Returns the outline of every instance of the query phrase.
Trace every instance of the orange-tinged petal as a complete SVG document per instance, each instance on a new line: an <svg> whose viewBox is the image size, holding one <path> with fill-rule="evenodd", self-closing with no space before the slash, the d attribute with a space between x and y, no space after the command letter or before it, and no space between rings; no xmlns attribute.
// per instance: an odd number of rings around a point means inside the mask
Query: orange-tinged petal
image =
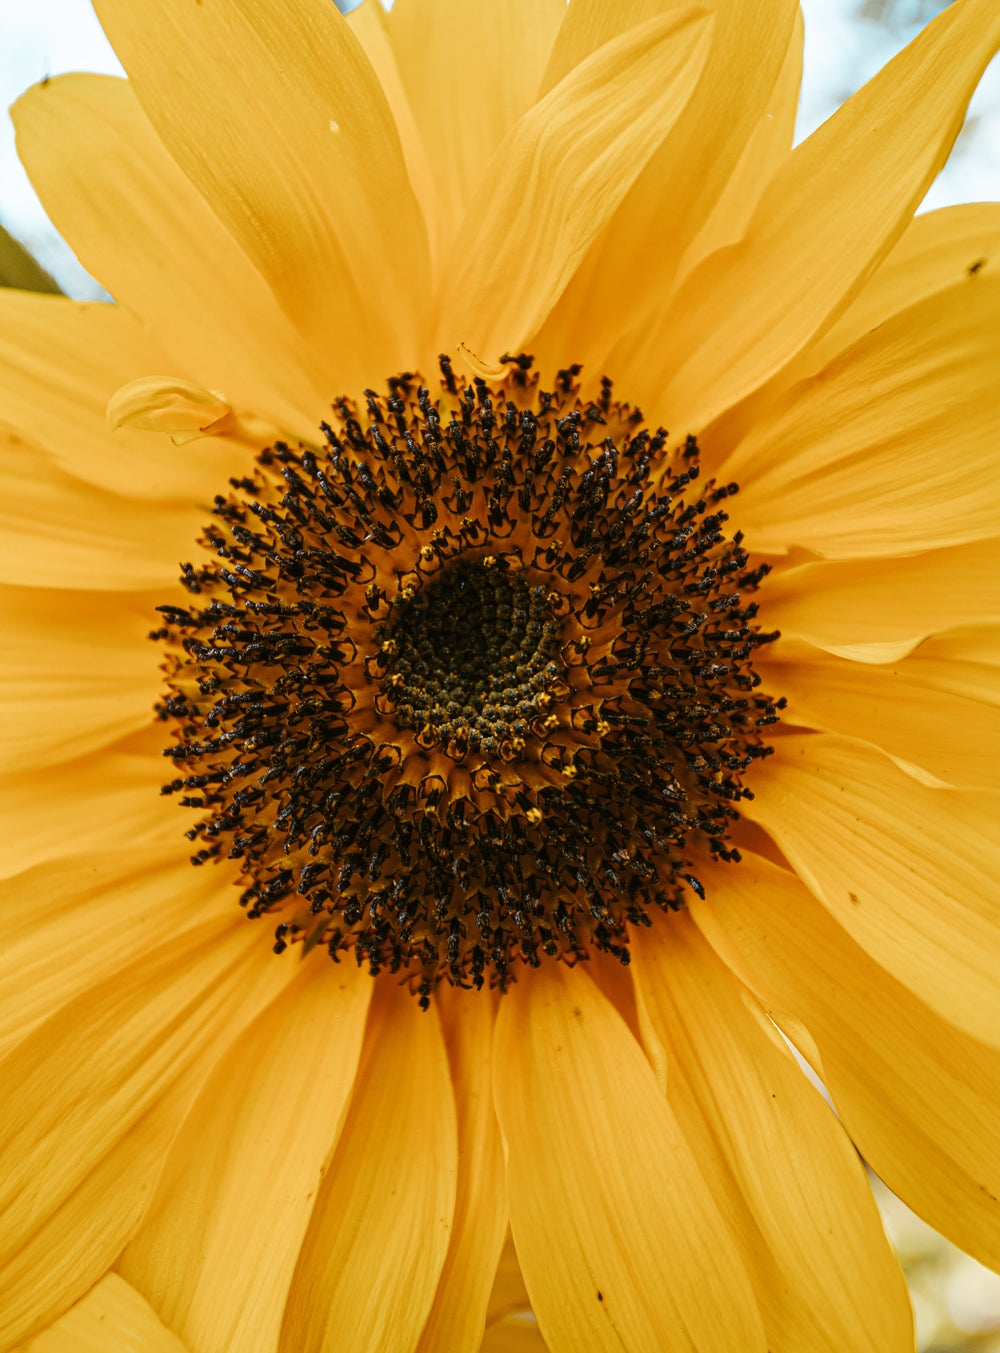
<svg viewBox="0 0 1000 1353"><path fill-rule="evenodd" d="M7 1348L43 1329L105 1273L140 1219L171 1139L198 1086L232 1038L286 980L289 968L275 962L256 929L241 919L221 926L219 920L188 930L78 996L33 1031L0 1062L0 1093L5 1107L0 1140L6 1166L0 1187L0 1288L6 1296L0 1319L0 1345Z"/></svg>
<svg viewBox="0 0 1000 1353"><path fill-rule="evenodd" d="M75 477L122 495L172 501L190 511L192 500L210 500L233 473L245 473L246 453L221 443L200 446L197 452L182 452L167 442L130 428L113 433L106 421L107 402L116 389L145 373L170 369L171 360L131 314L118 305L74 302L66 298L0 289L0 428L46 450L60 467Z"/></svg>
<svg viewBox="0 0 1000 1353"><path fill-rule="evenodd" d="M482 1339L488 1306L507 1227L503 1153L492 1097L492 1043L496 1013L494 1000L484 993L443 986L435 997L448 1049L458 1126L458 1169L454 1221L435 1299L418 1345L419 1353L434 1353L445 1348L450 1353L476 1353Z"/></svg>
<svg viewBox="0 0 1000 1353"><path fill-rule="evenodd" d="M146 637L156 612L135 596L8 587L0 589L0 623L4 636L4 663L0 681L0 734L4 747L4 769L36 768L76 758L149 723L158 689L157 653Z"/></svg>
<svg viewBox="0 0 1000 1353"><path fill-rule="evenodd" d="M500 1256L486 1313L487 1326L492 1325L510 1313L527 1309L530 1303L513 1242L509 1229Z"/></svg>
<svg viewBox="0 0 1000 1353"><path fill-rule="evenodd" d="M436 1010L421 1011L409 991L392 985L391 977L375 991L352 1103L330 1166L321 1185L291 1287L280 1340L281 1353L327 1353L352 1348L398 1353L415 1349L430 1308L447 1251L456 1193L457 1141L455 1111L447 1055Z"/></svg>
<svg viewBox="0 0 1000 1353"><path fill-rule="evenodd" d="M166 848L109 851L99 857L91 851L52 860L0 882L0 895L8 929L0 957L0 1056L64 1004L190 926L236 914L236 892L220 880L216 870L204 869L196 873L181 850L172 844ZM34 800L36 814L44 800Z"/></svg>
<svg viewBox="0 0 1000 1353"><path fill-rule="evenodd" d="M996 1011L1000 993L1000 942L997 931L996 881L1000 874L1000 841L995 826L1000 799L985 792L925 788L870 746L837 735L787 735L776 740L776 750L754 777L755 799L742 810L770 834L811 891L867 953L946 1019L989 1044L1000 1042Z"/></svg>
<svg viewBox="0 0 1000 1353"><path fill-rule="evenodd" d="M196 5L150 0L139 12L129 0L99 0L95 10L130 77L130 84L164 145L238 242L329 373L333 394L358 387L413 362L429 283L426 236L419 208L410 188L397 131L379 82L349 25L326 0L286 0L279 6L254 0L202 0Z"/></svg>
<svg viewBox="0 0 1000 1353"><path fill-rule="evenodd" d="M779 553L796 544L828 558L898 555L995 536L1000 518L1000 477L995 472L995 431L1000 412L994 336L1000 327L1000 272L993 276L976 274L888 319L811 378L794 385L768 414L760 418L719 472L740 482L740 524L752 549Z"/></svg>
<svg viewBox="0 0 1000 1353"><path fill-rule="evenodd" d="M505 0L501 3L465 5L458 19L452 0L395 0L386 23L404 89L419 128L431 170L446 239L452 237L495 152L510 128L533 105L555 33L565 12L565 0Z"/></svg>
<svg viewBox="0 0 1000 1353"><path fill-rule="evenodd" d="M664 419L678 434L695 431L762 384L844 311L901 235L916 206L943 165L963 121L966 104L1000 40L1000 14L993 0L956 0L794 152L769 184L741 242L708 258L687 280L656 323L638 331L608 363L634 372L633 396L649 416Z"/></svg>
<svg viewBox="0 0 1000 1353"><path fill-rule="evenodd" d="M86 268L103 283L117 301L142 318L147 329L182 368L207 387L221 389L232 403L270 417L292 435L313 436L332 392L316 390L309 369L312 358L256 269L157 138L127 81L93 74L70 74L36 85L12 108L19 154L48 213Z"/></svg>
<svg viewBox="0 0 1000 1353"><path fill-rule="evenodd" d="M298 969L295 977L227 1052L204 1085L174 1143L139 1231L119 1261L119 1270L151 1303L194 1353L255 1353L277 1347L282 1310L317 1188L351 1094L373 983L352 961L333 966L325 953L313 953L301 966L290 953L282 961Z"/></svg>
<svg viewBox="0 0 1000 1353"><path fill-rule="evenodd" d="M189 1353L179 1339L163 1325L146 1301L117 1274L109 1272L75 1305L50 1327L25 1346L22 1353Z"/></svg>
<svg viewBox="0 0 1000 1353"><path fill-rule="evenodd" d="M611 215L689 99L708 51L711 25L703 11L690 7L653 18L613 39L575 67L549 94L526 113L505 137L464 219L454 245L453 262L446 275L437 330L441 343L453 350L459 341L490 364L507 351L517 352L541 324L578 265L585 250Z"/></svg>
<svg viewBox="0 0 1000 1353"><path fill-rule="evenodd" d="M49 860L86 850L99 859L104 851L119 848L177 846L188 823L172 801L158 792L167 774L161 757L117 751L99 751L59 767L28 768L0 776L0 819L6 827L0 845L0 878L5 878Z"/></svg>
<svg viewBox="0 0 1000 1353"><path fill-rule="evenodd" d="M974 649L972 658L963 657L961 640L953 644L949 662L925 655L922 647L895 665L861 664L808 649L789 661L775 662L766 679L789 700L787 717L791 722L867 741L880 748L910 772L956 787L1000 789L1000 647L1000 626L986 630L994 645L988 662ZM977 686L987 691L987 699L980 698ZM942 677L951 688L941 688Z"/></svg>
<svg viewBox="0 0 1000 1353"><path fill-rule="evenodd" d="M988 1265L1000 1270L1000 1164L993 1127L1000 1088L1000 1055L944 1021L861 950L793 875L747 853L739 866L705 870L707 902L692 901L692 914L717 949L789 1033L787 1011L804 1022L819 1052L816 1068L832 1095L838 1112L864 1158L911 1207L955 1243Z"/></svg>
<svg viewBox="0 0 1000 1353"><path fill-rule="evenodd" d="M686 910L634 935L632 965L647 1037L661 1046L668 1067L667 1098L712 1194L730 1217L760 1304L770 1353L863 1353L912 1353L914 1335L906 1285L885 1233L861 1164L843 1129L804 1076L752 998L706 942Z"/></svg>
<svg viewBox="0 0 1000 1353"><path fill-rule="evenodd" d="M766 610L768 628L778 628L784 637L801 639L830 651L897 641L912 648L925 636L949 628L1000 616L1000 540L995 538L899 558L798 564L775 572L768 580L762 600Z"/></svg>
<svg viewBox="0 0 1000 1353"><path fill-rule="evenodd" d="M495 1040L494 1097L507 1151L507 1185L512 1229L531 1302L546 1340L555 1353L626 1348L637 1353L671 1350L764 1349L764 1337L755 1300L737 1250L643 1053L617 1012L584 972L553 963L523 972L501 1003Z"/></svg>
<svg viewBox="0 0 1000 1353"><path fill-rule="evenodd" d="M14 434L0 432L0 579L24 587L125 590L158 586L166 590L176 586L178 557L191 550L206 515L192 505L156 504L140 498L127 498L79 480L60 467L50 453Z"/></svg>
<svg viewBox="0 0 1000 1353"><path fill-rule="evenodd" d="M704 6L714 20L711 48L687 107L673 126L663 122L658 145L603 232L594 243L532 350L563 365L572 359L624 381L629 365L606 360L609 348L620 335L640 325L648 313L665 307L685 255L698 248L698 233L732 184L734 173L772 99L799 10L795 0L706 0ZM654 16L667 14L672 7L661 0L618 0L613 6L598 0L572 0L554 47L542 92L549 90L602 44ZM771 166L769 155L756 165L765 174ZM747 189L756 198L764 184Z"/></svg>

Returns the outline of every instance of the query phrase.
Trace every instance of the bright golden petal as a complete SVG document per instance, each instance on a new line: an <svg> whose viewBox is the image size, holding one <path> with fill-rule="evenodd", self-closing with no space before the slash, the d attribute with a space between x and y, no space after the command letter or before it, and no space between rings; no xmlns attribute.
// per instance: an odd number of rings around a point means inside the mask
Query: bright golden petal
<svg viewBox="0 0 1000 1353"><path fill-rule="evenodd" d="M658 320L621 349L621 366L632 371L634 396L648 415L665 417L679 434L700 428L766 381L844 310L902 234L911 215L945 161L964 118L966 104L1000 40L1000 15L993 0L956 0L794 152L766 189L742 242L706 260L688 279Z"/></svg>
<svg viewBox="0 0 1000 1353"><path fill-rule="evenodd" d="M205 1083L173 1145L141 1227L119 1261L119 1269L195 1353L252 1353L277 1348L282 1312L318 1182L338 1134L354 1082L372 985L366 972L346 962L332 972L324 954L315 954L301 965L291 953L282 962L296 972L292 982L231 1047Z"/></svg>
<svg viewBox="0 0 1000 1353"><path fill-rule="evenodd" d="M583 971L549 963L538 970L523 970L501 1004L495 1043L494 1095L507 1151L507 1184L512 1230L532 1305L549 1346L557 1353L629 1349L631 1353L660 1353L665 1348L714 1352L725 1349L764 1350L764 1334L746 1270L643 1053L617 1012Z"/></svg>
<svg viewBox="0 0 1000 1353"><path fill-rule="evenodd" d="M1000 627L985 628L983 639L993 645L987 659L982 644L972 646L972 657L964 657L962 640L954 642L947 662L927 655L922 647L898 663L883 665L857 663L805 648L791 661L777 661L768 669L767 680L789 700L789 721L870 742L919 777L919 771L949 786L1000 790L1000 633Z"/></svg>
<svg viewBox="0 0 1000 1353"><path fill-rule="evenodd" d="M831 651L897 642L913 647L926 636L951 627L989 620L1000 615L1000 540L995 538L900 558L803 564L775 571L767 583L767 622L789 638L797 638Z"/></svg>
<svg viewBox="0 0 1000 1353"><path fill-rule="evenodd" d="M0 1345L10 1347L48 1325L107 1271L141 1217L169 1144L186 1109L212 1064L237 1032L276 993L289 970L261 947L255 927L225 918L183 932L73 999L20 1043L0 1062L0 1097L5 1105L0 1141L7 1167L0 1185L0 1288L6 1296L0 1319Z"/></svg>
<svg viewBox="0 0 1000 1353"><path fill-rule="evenodd" d="M158 691L157 654L147 635L156 611L142 607L143 598L111 594L5 587L0 590L0 624L4 637L4 664L0 679L0 736L4 744L4 771L52 765L84 755L148 724Z"/></svg>
<svg viewBox="0 0 1000 1353"><path fill-rule="evenodd" d="M291 1287L280 1340L281 1353L332 1353L351 1348L403 1353L414 1349L429 1311L448 1248L456 1192L457 1150L455 1110L446 1051L436 1010L421 1011L411 994L390 982L376 987L352 1102L331 1163L320 1186Z"/></svg>
<svg viewBox="0 0 1000 1353"><path fill-rule="evenodd" d="M995 536L1000 518L1000 479L995 472L997 423L1000 418L1000 395L994 337L1000 326L1000 275L968 276L963 284L935 294L891 318L840 355L819 374L792 387L769 414L760 418L719 472L740 482L740 523L751 549L779 553L796 544L828 558L901 555Z"/></svg>
<svg viewBox="0 0 1000 1353"><path fill-rule="evenodd" d="M326 0L210 0L182 9L169 0L151 0L139 10L128 0L99 0L95 10L130 76L131 86L164 145L238 242L288 315L327 366L337 392L357 388L412 361L427 304L428 258L423 220L408 181L397 131L380 84L350 27Z"/></svg>
<svg viewBox="0 0 1000 1353"><path fill-rule="evenodd" d="M26 1345L22 1353L161 1353L189 1353L179 1339L164 1326L145 1300L117 1274L109 1273L53 1325Z"/></svg>
<svg viewBox="0 0 1000 1353"><path fill-rule="evenodd" d="M505 0L498 4L466 4L458 15L452 0L396 0L385 22L400 75L422 137L440 208L445 242L452 239L498 147L512 126L534 103L556 31L566 11L565 0Z"/></svg>
<svg viewBox="0 0 1000 1353"><path fill-rule="evenodd" d="M12 108L19 154L51 220L71 242L78 258L121 304L144 319L146 326L167 353L200 383L223 391L230 403L271 419L289 435L313 436L318 418L330 400L330 392L318 390L302 366L307 351L254 266L161 144L126 81L99 75L71 74L35 86Z"/></svg>
<svg viewBox="0 0 1000 1353"><path fill-rule="evenodd" d="M112 433L106 419L107 401L116 389L142 374L170 369L170 359L136 319L120 306L0 289L0 426L43 448L62 469L79 479L119 494L164 501L179 500L189 512L191 502L210 498L243 461L230 445L200 448L197 454L180 452L168 442L128 428Z"/></svg>
<svg viewBox="0 0 1000 1353"><path fill-rule="evenodd" d="M739 866L706 870L707 902L692 902L694 918L723 956L764 1003L777 1022L786 1026L788 1010L804 1022L819 1051L817 1070L829 1088L840 1115L863 1157L910 1206L950 1239L989 1266L1000 1270L1000 1157L996 1151L995 1108L1000 1091L1000 1055L946 1023L865 954L792 875L748 854Z"/></svg>
<svg viewBox="0 0 1000 1353"><path fill-rule="evenodd" d="M235 898L210 869L193 876L190 864L173 846L156 850L115 850L95 859L94 853L68 854L0 882L0 897L10 929L0 956L0 1055L6 1052L64 1004L188 928L234 912Z"/></svg>
<svg viewBox="0 0 1000 1353"><path fill-rule="evenodd" d="M660 1046L667 1065L667 1098L711 1192L730 1220L760 1304L770 1353L912 1353L914 1335L906 1284L888 1242L862 1166L846 1135L746 991L711 948L685 911L633 936L633 969L648 1040Z"/></svg>
<svg viewBox="0 0 1000 1353"><path fill-rule="evenodd" d="M866 744L827 734L777 738L775 754L757 771L754 800L743 810L772 836L812 892L865 951L947 1020L991 1044L1000 1042L996 1013L1000 980L1000 948L996 920L996 880L1000 873L1000 840L996 831L997 795L924 787Z"/></svg>
<svg viewBox="0 0 1000 1353"><path fill-rule="evenodd" d="M503 1154L492 1096L492 1048L496 1006L488 994L442 985L435 997L449 1054L458 1125L458 1171L454 1221L435 1299L417 1347L419 1353L474 1353L479 1348L507 1226Z"/></svg>
<svg viewBox="0 0 1000 1353"><path fill-rule="evenodd" d="M6 878L46 861L88 850L99 858L104 852L125 846L149 849L165 846L168 854L176 854L177 842L187 825L175 802L158 792L168 773L160 756L102 750L56 767L26 767L12 774L0 774L0 820L5 826L0 848L0 877Z"/></svg>
<svg viewBox="0 0 1000 1353"><path fill-rule="evenodd" d="M28 588L133 590L158 586L166 592L175 589L179 557L190 553L207 513L188 505L174 507L136 498L126 498L73 477L60 467L49 453L15 435L0 431L0 580Z"/></svg>
<svg viewBox="0 0 1000 1353"><path fill-rule="evenodd" d="M452 351L460 341L485 361L496 362L505 351L518 352L543 321L587 250L691 96L708 51L712 27L701 10L691 7L660 15L608 42L579 65L513 127L498 150L482 186L471 203L455 242L453 264L446 277L437 332L441 343Z"/></svg>
<svg viewBox="0 0 1000 1353"><path fill-rule="evenodd" d="M787 49L796 47L793 30L798 14L797 0L709 0L702 6L713 19L712 45L697 85L681 117L672 126L662 125L660 143L602 233L595 241L532 349L551 362L581 361L622 381L631 368L627 361L608 362L607 353L620 334L640 328L648 314L664 307L673 291L682 258L699 246L698 234L729 189L739 160L750 153L750 144L775 95ZM602 44L669 8L656 0L573 0L556 41L543 88L545 93ZM756 164L763 172L769 160Z"/></svg>

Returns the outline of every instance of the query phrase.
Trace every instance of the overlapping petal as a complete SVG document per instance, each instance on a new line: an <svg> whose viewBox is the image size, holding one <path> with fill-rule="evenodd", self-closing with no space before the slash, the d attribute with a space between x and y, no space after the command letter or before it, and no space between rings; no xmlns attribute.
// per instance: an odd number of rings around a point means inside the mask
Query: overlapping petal
<svg viewBox="0 0 1000 1353"><path fill-rule="evenodd" d="M125 1353L141 1349L143 1353L188 1353L179 1339L162 1324L147 1302L117 1274L109 1273L53 1325L31 1341L23 1353Z"/></svg>

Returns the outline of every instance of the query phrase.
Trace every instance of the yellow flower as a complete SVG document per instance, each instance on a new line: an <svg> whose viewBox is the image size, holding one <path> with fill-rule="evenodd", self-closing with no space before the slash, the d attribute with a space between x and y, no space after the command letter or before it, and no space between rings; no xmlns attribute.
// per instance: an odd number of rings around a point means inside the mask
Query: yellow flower
<svg viewBox="0 0 1000 1353"><path fill-rule="evenodd" d="M388 16L371 0L345 22L325 0L97 0L130 81L73 75L33 88L14 109L21 155L51 217L116 305L9 291L0 295L5 773L0 1346L44 1352L124 1346L205 1353L512 1348L891 1353L912 1348L910 1305L856 1152L924 1218L986 1264L1000 1268L997 617L1000 207L980 205L912 217L956 136L969 95L1000 39L996 0L957 0L826 124L792 152L802 33L794 0L709 0L687 7L604 0L398 1ZM829 1087L839 1120L801 1074L779 1028Z"/></svg>

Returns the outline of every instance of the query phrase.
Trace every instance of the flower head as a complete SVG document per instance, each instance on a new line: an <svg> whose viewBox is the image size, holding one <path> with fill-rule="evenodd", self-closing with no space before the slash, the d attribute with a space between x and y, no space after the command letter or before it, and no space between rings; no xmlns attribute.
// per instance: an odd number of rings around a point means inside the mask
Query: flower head
<svg viewBox="0 0 1000 1353"><path fill-rule="evenodd" d="M9 814L5 1025L0 1344L138 1328L152 1347L217 1350L485 1350L520 1336L555 1349L902 1350L912 1347L910 1312L857 1152L924 1217L996 1267L998 1030L996 592L1000 482L993 461L1000 207L978 206L913 217L1000 36L993 0L958 0L814 136L791 150L802 35L792 0L677 7L529 0L461 9L441 0L369 1L345 21L323 0L98 0L129 81L69 75L29 91L14 110L22 155L52 217L115 300L106 306L11 291L0 296L8 543L2 554L13 770L0 783ZM779 1029L829 1087L836 1118L800 1072Z"/></svg>

